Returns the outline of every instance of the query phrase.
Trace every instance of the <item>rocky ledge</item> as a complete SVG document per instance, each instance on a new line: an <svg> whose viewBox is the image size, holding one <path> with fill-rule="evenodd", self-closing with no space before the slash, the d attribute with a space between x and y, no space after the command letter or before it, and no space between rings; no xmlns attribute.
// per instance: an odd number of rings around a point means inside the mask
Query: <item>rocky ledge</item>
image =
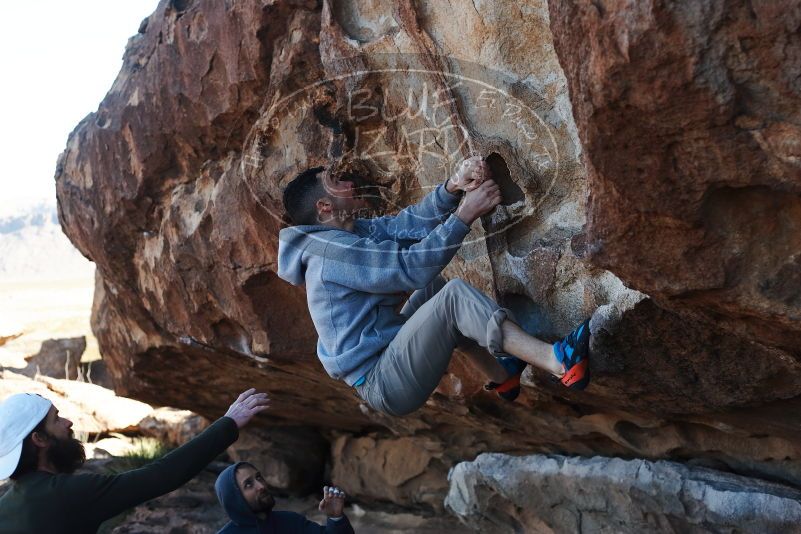
<svg viewBox="0 0 801 534"><path fill-rule="evenodd" d="M517 457L500 454L481 454L474 461L457 464L449 474L450 486L445 506L475 531L506 533L528 532L577 533L614 532L619 533L665 532L686 533L717 532L755 532L777 534L801 532L801 492L785 486L712 470L665 461L627 460L606 457L574 458L555 455L537 455Z"/></svg>

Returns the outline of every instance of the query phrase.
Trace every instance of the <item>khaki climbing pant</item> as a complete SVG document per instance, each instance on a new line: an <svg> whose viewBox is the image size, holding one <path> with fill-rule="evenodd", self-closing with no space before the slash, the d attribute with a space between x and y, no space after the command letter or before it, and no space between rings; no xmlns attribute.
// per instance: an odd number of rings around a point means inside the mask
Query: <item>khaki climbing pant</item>
<svg viewBox="0 0 801 534"><path fill-rule="evenodd" d="M459 279L447 281L439 277L428 286L413 293L401 311L407 319L395 337L381 354L376 364L366 375L364 383L356 387L357 394L373 409L395 416L402 416L414 412L423 405L435 389L446 371L454 349L461 344L477 343L494 355L502 354L502 323L508 317L513 320L513 315L470 285Z"/></svg>

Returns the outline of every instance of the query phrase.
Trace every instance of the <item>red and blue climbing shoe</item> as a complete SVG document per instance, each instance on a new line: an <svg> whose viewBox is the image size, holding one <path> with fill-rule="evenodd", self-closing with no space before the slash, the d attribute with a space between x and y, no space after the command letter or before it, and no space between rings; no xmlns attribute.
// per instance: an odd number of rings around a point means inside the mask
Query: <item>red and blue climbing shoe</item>
<svg viewBox="0 0 801 534"><path fill-rule="evenodd" d="M496 359L504 368L510 376L507 380L501 383L490 382L483 387L487 390L493 390L503 399L510 402L514 401L518 396L520 392L520 378L527 364L526 362L515 357L511 356L497 356Z"/></svg>
<svg viewBox="0 0 801 534"><path fill-rule="evenodd" d="M576 390L582 390L586 388L590 381L589 354L589 345L590 337L589 318L562 340L557 342L553 346L553 351L556 358L563 366L565 373L561 379L561 383L568 388Z"/></svg>

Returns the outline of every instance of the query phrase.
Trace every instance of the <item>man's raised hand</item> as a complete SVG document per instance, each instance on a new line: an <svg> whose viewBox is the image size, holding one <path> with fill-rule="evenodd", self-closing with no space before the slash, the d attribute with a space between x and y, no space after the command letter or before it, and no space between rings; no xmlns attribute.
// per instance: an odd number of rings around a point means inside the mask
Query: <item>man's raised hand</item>
<svg viewBox="0 0 801 534"><path fill-rule="evenodd" d="M454 174L449 180L452 189L456 189L464 191L471 191L475 189L492 176L488 165L481 156L473 156L462 161Z"/></svg>
<svg viewBox="0 0 801 534"><path fill-rule="evenodd" d="M490 212L503 201L499 186L493 180L489 179L481 184L476 188L466 193L463 200L456 212L456 216L469 226L477 219L481 216Z"/></svg>
<svg viewBox="0 0 801 534"><path fill-rule="evenodd" d="M234 420L237 425L240 429L247 425L256 414L266 410L269 406L269 399L267 393L257 393L255 388L250 388L239 395L239 396L231 405L225 415Z"/></svg>
<svg viewBox="0 0 801 534"><path fill-rule="evenodd" d="M325 486L323 489L323 498L319 504L318 509L328 517L333 518L338 518L342 516L345 500L345 492L338 488L331 486L332 487Z"/></svg>

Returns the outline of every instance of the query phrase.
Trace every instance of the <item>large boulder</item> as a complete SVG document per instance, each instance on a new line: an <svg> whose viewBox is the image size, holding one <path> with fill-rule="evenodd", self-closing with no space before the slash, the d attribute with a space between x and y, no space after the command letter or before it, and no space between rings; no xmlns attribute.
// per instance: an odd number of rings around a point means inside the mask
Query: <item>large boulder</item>
<svg viewBox="0 0 801 534"><path fill-rule="evenodd" d="M547 532L556 534L610 532L623 533L660 532L702 533L711 532L784 533L801 531L801 491L777 484L666 461L624 460L617 458L573 458L539 455L516 457L499 454L482 454L474 461L457 464L449 474L450 487L445 505L467 525L478 531L503 533L532 532Z"/></svg>
<svg viewBox="0 0 801 534"><path fill-rule="evenodd" d="M710 320L726 334L780 350L797 361L801 336L801 142L801 86L799 80L801 5L795 1L726 2L722 0L677 1L597 2L551 0L549 4L554 45L566 76L578 135L582 142L589 195L587 214L587 246L594 264L612 271L624 281L693 322L699 316Z"/></svg>
<svg viewBox="0 0 801 534"><path fill-rule="evenodd" d="M442 453L441 443L427 438L402 437L395 439L378 439L368 436L359 437L339 436L332 445L331 454L333 462L332 477L333 483L347 488L350 495L363 499L373 499L384 500L407 506L426 504L436 509L441 508L447 468L440 460Z"/></svg>
<svg viewBox="0 0 801 534"><path fill-rule="evenodd" d="M38 374L54 378L76 380L82 371L80 363L83 354L86 348L86 339L84 335L79 337L59 339L49 339L42 342L39 352L26 358L27 366L19 372L25 375L32 377Z"/></svg>
<svg viewBox="0 0 801 534"><path fill-rule="evenodd" d="M688 459L801 484L801 365L799 356L798 239L797 87L798 11L790 2L759 3L758 9L723 10L723 0L694 3L515 2L307 1L235 2L163 0L128 44L121 72L103 102L72 131L56 172L60 222L73 243L98 266L92 326L117 392L154 404L177 406L215 419L239 391L251 386L270 391L273 409L258 421L264 427L303 424L337 443L341 473L355 473L352 458L389 459L410 440L430 444L437 471L488 450ZM357 158L372 172L369 187L388 213L419 198L446 177L460 159L474 152L488 155L505 196L504 205L475 225L446 276L463 278L509 307L528 331L552 341L592 313L594 384L584 393L569 392L537 373L527 373L519 402L505 405L481 388L482 378L457 355L428 405L408 418L387 418L362 405L353 390L326 377L314 354L316 337L303 293L275 275L282 188L300 169ZM380 488L362 478L358 490L378 498L415 500L423 493L399 471Z"/></svg>

